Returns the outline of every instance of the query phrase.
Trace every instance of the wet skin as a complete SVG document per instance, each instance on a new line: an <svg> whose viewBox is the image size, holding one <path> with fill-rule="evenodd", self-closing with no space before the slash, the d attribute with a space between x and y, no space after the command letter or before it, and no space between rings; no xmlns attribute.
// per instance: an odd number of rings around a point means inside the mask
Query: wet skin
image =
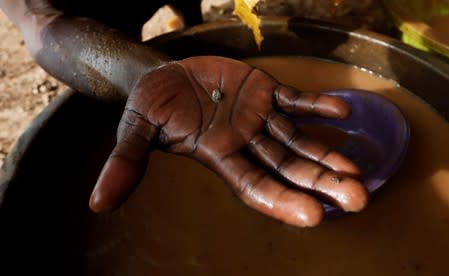
<svg viewBox="0 0 449 276"><path fill-rule="evenodd" d="M252 208L289 224L303 227L316 225L323 219L323 208L318 199L323 199L347 211L356 212L364 208L368 200L368 195L364 187L355 179L360 173L357 167L348 159L324 146L304 137L285 116L316 115L343 119L350 114L350 106L339 99L323 95L303 93L279 83L269 75L244 63L223 57L201 56L175 61L110 27L93 19L68 16L47 1L32 1L39 9L30 9L30 3L14 4L22 1L0 0L1 7L16 23L24 34L28 47L42 67L75 89L103 100L127 101L117 135L117 144L106 163L91 196L90 207L97 212L113 210L122 204L142 178L150 152L156 148L172 153L184 155L197 160L224 178L236 195ZM212 99L212 92L217 89L223 93L223 98L217 102ZM33 16L21 17L24 10ZM46 6L37 5L44 2Z"/></svg>

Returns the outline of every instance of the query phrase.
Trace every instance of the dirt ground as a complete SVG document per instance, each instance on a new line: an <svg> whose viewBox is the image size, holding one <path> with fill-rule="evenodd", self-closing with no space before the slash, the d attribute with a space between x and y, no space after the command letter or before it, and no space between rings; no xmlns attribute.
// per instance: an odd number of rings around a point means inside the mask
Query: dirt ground
<svg viewBox="0 0 449 276"><path fill-rule="evenodd" d="M58 94L65 89L64 85L58 82L47 74L35 63L30 55L25 48L21 34L0 10L0 167L6 155L15 141L30 123L35 116Z"/></svg>
<svg viewBox="0 0 449 276"><path fill-rule="evenodd" d="M66 86L45 73L33 60L27 51L21 34L0 10L0 166L2 166L5 157L16 140L40 111L56 96L66 89ZM328 15L330 0L305 1L301 0L272 0L263 2L259 8L260 14L293 15L308 16L312 18L321 18ZM361 21L360 25L370 25L375 28L382 19L383 14L377 8L373 8L373 3L378 0L346 0L347 6L342 6L337 15L348 15L351 22ZM147 39L181 26L177 20L173 19L174 13L166 8L160 11L157 16L152 18L143 28L143 37ZM215 20L225 17L232 16L232 0L204 0L202 4L204 19L208 21ZM369 11L370 15L366 15L363 11ZM353 14L360 14L356 19Z"/></svg>

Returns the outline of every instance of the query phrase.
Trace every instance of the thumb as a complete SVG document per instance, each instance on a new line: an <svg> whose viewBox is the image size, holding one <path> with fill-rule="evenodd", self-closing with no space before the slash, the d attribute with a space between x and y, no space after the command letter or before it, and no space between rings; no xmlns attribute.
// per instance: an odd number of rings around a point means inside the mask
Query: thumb
<svg viewBox="0 0 449 276"><path fill-rule="evenodd" d="M91 209L96 212L110 211L115 209L126 200L141 180L145 172L150 152L154 145L154 141L157 133L157 128L152 124L141 114L130 109L126 109L122 117L118 128L117 137L117 143L106 162L98 179L91 196L89 204Z"/></svg>

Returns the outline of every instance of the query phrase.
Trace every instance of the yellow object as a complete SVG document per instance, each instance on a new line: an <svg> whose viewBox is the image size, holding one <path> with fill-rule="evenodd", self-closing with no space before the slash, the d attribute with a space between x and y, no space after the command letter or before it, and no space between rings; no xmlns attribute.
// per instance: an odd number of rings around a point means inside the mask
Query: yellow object
<svg viewBox="0 0 449 276"><path fill-rule="evenodd" d="M394 22L402 33L402 41L414 47L425 51L438 53L449 58L449 0L415 0L411 1L407 0L384 0L384 3L393 18Z"/></svg>
<svg viewBox="0 0 449 276"><path fill-rule="evenodd" d="M257 45L259 49L260 49L263 38L260 28L261 19L253 12L254 8L259 1L260 0L234 0L235 3L234 14L238 16L244 24L246 24L253 32L254 37Z"/></svg>

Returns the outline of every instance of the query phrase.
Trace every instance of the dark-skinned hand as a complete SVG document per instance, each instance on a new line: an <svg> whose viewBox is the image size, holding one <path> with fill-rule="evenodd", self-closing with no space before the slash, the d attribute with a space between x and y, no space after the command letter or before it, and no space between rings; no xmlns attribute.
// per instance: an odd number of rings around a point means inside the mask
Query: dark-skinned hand
<svg viewBox="0 0 449 276"><path fill-rule="evenodd" d="M96 212L113 210L123 203L143 177L151 149L159 148L172 153L184 155L199 161L225 179L237 196L252 208L288 224L299 226L315 226L322 220L324 213L320 198L348 212L357 212L364 208L368 200L368 193L361 183L352 177L359 175L359 169L344 156L302 135L284 115L297 116L315 115L343 119L349 115L350 107L343 101L331 96L308 93L301 93L294 89L280 84L271 76L242 62L220 57L194 57L170 63L145 75L129 96L123 116L118 129L117 144L106 163L91 196L90 207ZM214 89L219 89L224 97L218 102L211 100Z"/></svg>

